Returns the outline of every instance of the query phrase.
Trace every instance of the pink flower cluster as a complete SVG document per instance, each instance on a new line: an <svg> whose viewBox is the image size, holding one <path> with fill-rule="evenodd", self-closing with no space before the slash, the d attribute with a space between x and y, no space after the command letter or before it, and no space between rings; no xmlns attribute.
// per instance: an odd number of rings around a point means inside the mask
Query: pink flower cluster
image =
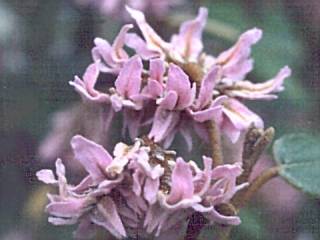
<svg viewBox="0 0 320 240"><path fill-rule="evenodd" d="M173 35L170 42L164 41L151 27L147 22L142 12L127 8L141 30L144 40L134 33L128 33L134 27L129 24L123 27L112 45L100 38L95 39L95 46L92 50L93 63L89 66L81 80L78 76L70 83L80 94L85 101L110 104L115 112L123 111L124 115L124 130L128 129L131 138L133 139L139 135L139 129L151 125L149 136L157 142L161 142L168 148L178 131L183 135L190 149L192 145L191 134L191 128L202 138L207 139L205 121L214 120L219 126L222 132L234 142L238 140L240 133L244 131L252 124L263 129L263 120L243 104L241 100L274 99L278 96L274 94L283 90L283 80L292 74L289 68L285 67L273 78L263 83L253 83L245 79L246 74L252 70L253 61L250 57L251 48L262 36L261 30L254 28L241 35L237 43L232 47L216 57L203 53L202 34L207 17L207 12L206 8L200 8L198 16L193 20L188 21L182 24L178 34ZM104 92L98 91L94 87L101 72L117 74L113 87ZM131 47L137 54L130 57L123 46Z"/></svg>
<svg viewBox="0 0 320 240"><path fill-rule="evenodd" d="M45 183L54 185L59 188L59 195L48 194L50 202L45 209L50 214L49 221L55 225L69 225L79 222L79 226L75 233L75 237L90 237L94 232L96 226L103 227L118 239L137 236L148 239L154 235L157 239L177 239L185 229L186 219L195 211L203 213L205 217L212 222L235 225L241 223L238 216L224 216L215 209L217 205L228 202L237 191L247 184L236 186L236 178L241 174L242 170L239 164L218 166L212 170L212 158L203 157L204 170L199 169L196 163L192 161L186 162L179 157L175 160L175 152L164 150L148 139L138 139L133 146L128 146L123 143L118 143L115 147L113 157L101 146L77 134L72 140L71 144L75 157L83 166L88 174L79 184L75 186L68 184L65 175L65 168L60 159L56 161L56 178L53 172L47 169L37 172L37 178Z"/></svg>
<svg viewBox="0 0 320 240"><path fill-rule="evenodd" d="M94 39L95 46L92 50L93 63L89 65L81 78L77 76L70 83L80 95L86 106L105 106L109 111L105 120L107 128L110 127L114 114L121 112L123 116L123 134L128 133L134 143L131 147L119 142L115 147L113 157L99 144L78 135L72 138L71 145L75 159L82 165L88 174L77 186L68 184L65 175L65 167L59 158L56 163L56 177L51 170L40 170L36 176L45 183L59 186L59 195L48 195L50 202L46 209L50 216L49 221L56 225L80 224L75 236L90 235L96 226L101 226L119 239L134 236L150 238L154 236L158 239L177 239L180 234L176 227L184 232L186 219L196 212L201 212L211 223L240 224L240 219L236 216L225 216L217 210L217 206L228 203L237 191L248 184L236 185L236 178L243 172L240 163L222 165L213 167L211 158L203 157L204 168L200 169L194 161L186 162L171 151L163 150L170 147L178 132L183 136L190 151L192 147L192 135L194 130L204 141L209 139L207 122L214 122L220 132L226 135L234 144L239 138L241 133L245 131L252 125L263 129L263 120L243 104L243 100L276 99L275 93L283 91L283 82L290 74L290 69L285 67L273 78L263 83L253 83L245 79L253 67L253 61L250 57L251 48L262 36L261 30L254 28L242 34L234 46L215 57L203 51L202 35L208 14L206 8L200 8L197 18L182 23L178 33L173 35L170 41L163 40L147 22L143 12L127 7L129 13L135 21L141 32L143 37L130 31L134 26L130 24L124 25L112 44L101 38ZM114 74L117 78L109 89L98 90L95 86L102 73ZM148 133L146 138L134 140L143 133ZM128 55L127 48L133 50L134 56Z"/></svg>

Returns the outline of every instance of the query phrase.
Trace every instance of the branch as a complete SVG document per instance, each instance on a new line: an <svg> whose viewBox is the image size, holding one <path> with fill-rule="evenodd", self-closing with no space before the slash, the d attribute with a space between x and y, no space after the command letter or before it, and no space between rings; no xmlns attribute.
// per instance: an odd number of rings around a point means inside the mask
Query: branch
<svg viewBox="0 0 320 240"><path fill-rule="evenodd" d="M233 205L238 209L239 209L245 206L250 200L255 193L266 183L273 178L279 175L279 168L280 167L276 166L271 168L270 168L263 171L260 176L256 177L249 186L238 193L232 200Z"/></svg>
<svg viewBox="0 0 320 240"><path fill-rule="evenodd" d="M207 127L209 132L209 136L211 147L212 155L213 167L224 164L223 163L223 158L221 144L221 138L219 130L217 125L214 120L212 120L207 122Z"/></svg>

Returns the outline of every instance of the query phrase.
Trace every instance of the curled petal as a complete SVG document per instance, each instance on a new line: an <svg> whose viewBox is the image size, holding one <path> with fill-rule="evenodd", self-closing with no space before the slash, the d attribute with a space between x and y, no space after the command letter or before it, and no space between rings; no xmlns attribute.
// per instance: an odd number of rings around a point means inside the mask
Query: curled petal
<svg viewBox="0 0 320 240"><path fill-rule="evenodd" d="M194 120L198 122L202 123L209 120L219 119L222 113L222 106L214 106L216 107L211 107L204 110L193 112L194 111L190 111L190 113Z"/></svg>
<svg viewBox="0 0 320 240"><path fill-rule="evenodd" d="M147 84L144 88L142 92L143 95L147 97L152 99L156 99L157 97L161 96L162 92L163 92L163 88L162 84L158 82L159 81L153 79L149 79Z"/></svg>
<svg viewBox="0 0 320 240"><path fill-rule="evenodd" d="M215 66L210 69L210 70L206 75L202 81L197 101L196 102L196 108L198 109L202 109L209 104L212 99L213 91L214 87L219 79L219 74L220 68L217 66Z"/></svg>
<svg viewBox="0 0 320 240"><path fill-rule="evenodd" d="M173 46L181 55L185 59L192 61L197 61L198 58L203 48L202 37L202 33L205 26L207 20L208 12L206 8L200 8L198 15L194 20L190 20L183 23L180 28L179 34L173 36L171 42Z"/></svg>
<svg viewBox="0 0 320 240"><path fill-rule="evenodd" d="M83 166L90 175L95 182L99 181L105 177L104 172L107 167L113 160L109 153L100 145L96 144L96 143L85 138L79 135L72 137L71 144L72 148L74 152L75 157Z"/></svg>
<svg viewBox="0 0 320 240"><path fill-rule="evenodd" d="M91 219L94 223L105 228L118 239L121 239L127 236L123 224L117 211L117 208L113 200L109 197L104 197L98 204L97 206L98 212L97 214L92 216Z"/></svg>
<svg viewBox="0 0 320 240"><path fill-rule="evenodd" d="M76 91L80 94L84 101L101 102L108 102L109 98L109 96L94 89L94 87L98 78L99 74L99 72L97 64L93 63L88 66L83 76L83 80L82 80L77 76L75 76L74 81L70 81L69 84L74 87Z"/></svg>
<svg viewBox="0 0 320 240"><path fill-rule="evenodd" d="M135 20L141 31L146 41L149 50L158 52L161 55L169 49L170 45L161 38L146 21L144 14L140 11L131 8L127 6L126 8L129 13L134 20Z"/></svg>
<svg viewBox="0 0 320 240"><path fill-rule="evenodd" d="M153 123L151 130L149 134L149 138L154 138L154 142L159 142L165 139L168 135L177 125L179 121L180 117L180 116L179 112L169 111L166 110L159 107L156 111Z"/></svg>
<svg viewBox="0 0 320 240"><path fill-rule="evenodd" d="M240 218L237 216L227 216L220 214L217 210L213 209L210 213L205 215L210 219L208 220L210 220L217 223L229 225L239 225L241 222Z"/></svg>
<svg viewBox="0 0 320 240"><path fill-rule="evenodd" d="M178 96L178 100L176 108L179 110L181 110L189 106L193 103L195 96L195 83L191 89L191 86L190 81L188 75L186 75L182 69L176 65L172 64L170 64L168 72L168 79L167 83L166 90L169 91L171 90L176 92Z"/></svg>
<svg viewBox="0 0 320 240"><path fill-rule="evenodd" d="M262 36L262 30L256 28L249 30L241 35L237 43L232 47L228 50L222 53L218 56L215 63L223 66L223 75L234 80L239 80L243 78L252 68L252 61L253 60L249 59L251 51L251 46L258 42Z"/></svg>
<svg viewBox="0 0 320 240"><path fill-rule="evenodd" d="M125 98L129 98L140 93L142 69L143 69L142 62L141 58L137 56L133 56L127 63L125 63L123 68L120 72L118 77L115 82L116 89L119 94Z"/></svg>
<svg viewBox="0 0 320 240"><path fill-rule="evenodd" d="M127 24L122 27L112 46L105 40L98 38L94 39L95 46L92 50L92 55L94 62L98 64L99 70L103 72L118 73L121 68L123 63L128 60L128 56L126 52L125 52L123 48L125 41L127 33L133 26L131 24Z"/></svg>
<svg viewBox="0 0 320 240"><path fill-rule="evenodd" d="M83 213L85 206L85 200L83 199L68 199L67 201L63 202L53 202L47 205L46 210L49 214L55 216L55 217L68 218L77 218Z"/></svg>
<svg viewBox="0 0 320 240"><path fill-rule="evenodd" d="M279 72L274 78L267 81L263 83L254 83L247 81L240 81L235 83L226 93L228 95L232 97L238 97L246 99L254 100L255 99L273 99L277 98L277 96L271 93L276 93L281 91L284 89L283 84L284 80L291 75L291 71L289 67L285 66L287 67L282 68Z"/></svg>
<svg viewBox="0 0 320 240"><path fill-rule="evenodd" d="M226 134L230 136L235 136L231 138L232 142L233 142L237 141L240 135L241 131L248 129L248 128L251 124L255 124L253 125L258 128L263 128L263 122L261 118L256 114L250 110L244 105L240 102L234 99L229 98L223 105L223 112L226 119L223 120L223 127L222 125L223 130Z"/></svg>
<svg viewBox="0 0 320 240"><path fill-rule="evenodd" d="M158 99L157 102L161 107L161 108L172 111L176 107L178 100L178 96L177 92L171 90L167 92L163 99Z"/></svg>
<svg viewBox="0 0 320 240"><path fill-rule="evenodd" d="M145 182L144 189L144 197L150 205L155 204L157 200L157 194L159 190L160 185L160 181L159 178L154 180L149 178L147 178Z"/></svg>
<svg viewBox="0 0 320 240"><path fill-rule="evenodd" d="M38 171L36 174L36 175L39 181L41 181L45 183L46 184L56 184L58 182L55 177L52 171L53 170L46 169L45 169Z"/></svg>
<svg viewBox="0 0 320 240"><path fill-rule="evenodd" d="M163 82L163 76L165 72L165 68L164 61L162 59L158 58L156 59L151 59L150 62L150 70L149 68L150 74L150 78L156 80L160 83L162 84Z"/></svg>
<svg viewBox="0 0 320 240"><path fill-rule="evenodd" d="M192 180L192 172L189 166L181 157L176 160L176 164L173 170L172 177L171 189L170 193L167 198L167 203L172 205L176 203L185 199L189 199L193 197L194 188Z"/></svg>
<svg viewBox="0 0 320 240"><path fill-rule="evenodd" d="M126 45L131 48L135 50L135 52L145 60L151 59L159 56L159 54L155 51L149 50L147 45L145 41L138 36L137 34L133 33L128 33L126 37Z"/></svg>
<svg viewBox="0 0 320 240"><path fill-rule="evenodd" d="M58 177L59 192L60 196L65 197L68 195L67 186L67 178L66 180L65 173L66 173L64 164L63 164L61 159L57 159L55 165L56 169L56 173Z"/></svg>

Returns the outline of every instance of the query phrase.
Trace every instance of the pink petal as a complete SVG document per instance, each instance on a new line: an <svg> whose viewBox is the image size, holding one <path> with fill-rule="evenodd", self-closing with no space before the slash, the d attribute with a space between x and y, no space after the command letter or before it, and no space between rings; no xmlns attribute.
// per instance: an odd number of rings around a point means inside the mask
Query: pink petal
<svg viewBox="0 0 320 240"><path fill-rule="evenodd" d="M154 142L159 142L166 138L168 134L171 130L175 128L178 123L180 118L180 114L177 112L171 112L166 110L159 107L156 111L153 123L151 130L149 134L149 138L154 138Z"/></svg>
<svg viewBox="0 0 320 240"><path fill-rule="evenodd" d="M85 206L85 200L83 199L68 199L67 201L63 202L53 202L47 205L46 210L49 214L55 216L55 217L72 218L77 218L83 213L83 209Z"/></svg>
<svg viewBox="0 0 320 240"><path fill-rule="evenodd" d="M149 178L147 178L145 182L144 189L144 197L150 205L155 204L157 200L157 194L159 190L160 183L159 178L154 180Z"/></svg>
<svg viewBox="0 0 320 240"><path fill-rule="evenodd" d="M55 177L52 171L53 170L46 169L45 169L38 171L36 174L36 175L39 181L41 181L45 183L46 184L56 184L58 182Z"/></svg>
<svg viewBox="0 0 320 240"><path fill-rule="evenodd" d="M134 20L135 20L141 31L146 41L149 50L156 51L160 53L160 54L169 49L169 44L166 42L162 40L162 39L152 28L146 21L145 17L143 13L137 10L131 8L127 6L126 8L129 13Z"/></svg>
<svg viewBox="0 0 320 240"><path fill-rule="evenodd" d="M137 34L133 33L129 33L126 37L126 45L131 48L135 50L135 51L142 59L146 60L154 58L160 56L158 55L160 54L155 51L153 51L149 50L147 45L145 41L140 38Z"/></svg>
<svg viewBox="0 0 320 240"><path fill-rule="evenodd" d="M224 115L228 118L234 127L240 131L245 130L253 123L257 128L263 128L263 122L261 118L250 110L244 105L240 102L234 99L228 99L225 103L223 107L223 111Z"/></svg>
<svg viewBox="0 0 320 240"><path fill-rule="evenodd" d="M237 216L226 216L221 214L217 211L214 209L209 213L211 214L206 215L210 220L221 224L230 225L239 225L241 222L240 218Z"/></svg>
<svg viewBox="0 0 320 240"><path fill-rule="evenodd" d="M164 61L162 59L158 58L154 59L151 59L150 62L150 68L149 70L150 74L150 78L156 80L160 83L164 82L163 81L163 76L165 72L165 68Z"/></svg>
<svg viewBox="0 0 320 240"><path fill-rule="evenodd" d="M249 59L251 51L251 46L256 43L261 39L262 35L262 31L259 29L254 28L254 29L249 30L241 35L237 43L233 47L219 55L216 60L216 63L223 66L223 75L232 79L237 80L243 79L243 78L252 68L252 60Z"/></svg>
<svg viewBox="0 0 320 240"><path fill-rule="evenodd" d="M277 98L277 96L270 93L276 93L281 91L284 89L283 84L284 80L291 75L291 71L289 67L285 66L287 67L282 68L276 76L272 79L263 83L254 83L247 81L240 81L234 84L234 91L231 87L231 90L227 91L228 96L237 97L253 100L256 99L273 99Z"/></svg>
<svg viewBox="0 0 320 240"><path fill-rule="evenodd" d="M188 75L186 75L182 69L176 65L172 64L170 64L168 72L168 77L166 89L168 91L172 90L176 92L178 96L178 102L176 108L180 110L181 110L191 105L194 99L195 91L195 84L192 89L191 86L190 81Z"/></svg>
<svg viewBox="0 0 320 240"><path fill-rule="evenodd" d="M177 105L178 97L177 93L174 91L172 90L167 92L164 98L157 102L161 107L161 108L172 111L176 106Z"/></svg>
<svg viewBox="0 0 320 240"><path fill-rule="evenodd" d="M184 59L188 59L190 61L197 61L198 58L203 48L202 37L202 33L206 23L207 19L208 12L206 8L200 8L197 16L194 20L190 20L183 23L182 24L179 31L179 34L173 36L171 42L174 47L178 50Z"/></svg>
<svg viewBox="0 0 320 240"><path fill-rule="evenodd" d="M177 158L175 167L174 167L172 175L171 188L170 193L168 196L167 200L168 204L174 204L184 199L192 198L194 190L194 188L192 180L192 172L188 164L181 158Z"/></svg>
<svg viewBox="0 0 320 240"><path fill-rule="evenodd" d="M135 56L131 58L130 58L128 62L124 64L123 68L120 72L118 77L115 82L116 89L119 94L126 98L130 98L131 96L139 94L141 86L142 74L142 69L143 69L141 57Z"/></svg>
<svg viewBox="0 0 320 240"><path fill-rule="evenodd" d="M79 135L77 135L72 138L71 143L75 158L79 161L90 175L95 182L101 181L105 177L104 172L106 168L113 160L109 153L100 145L96 144L96 143L85 138Z"/></svg>
<svg viewBox="0 0 320 240"><path fill-rule="evenodd" d="M142 94L147 97L152 99L156 99L157 97L161 96L162 92L163 92L163 88L162 84L158 82L159 81L153 79L149 79L147 84L142 91Z"/></svg>
<svg viewBox="0 0 320 240"><path fill-rule="evenodd" d="M196 104L196 108L198 109L202 109L209 104L212 99L213 93L213 89L219 79L219 74L220 68L216 66L215 66L210 69L210 70L206 75L203 80L202 80L198 98Z"/></svg>
<svg viewBox="0 0 320 240"><path fill-rule="evenodd" d="M122 238L126 237L126 232L123 225L119 215L117 211L117 208L114 202L111 198L106 196L97 204L98 211L100 215L96 216L92 216L92 221L98 225L99 225L105 228L118 239L122 239Z"/></svg>
<svg viewBox="0 0 320 240"><path fill-rule="evenodd" d="M219 119L222 113L222 106L216 106L214 107L208 108L204 110L194 112L192 111L190 112L194 120L201 123L206 122L204 121Z"/></svg>

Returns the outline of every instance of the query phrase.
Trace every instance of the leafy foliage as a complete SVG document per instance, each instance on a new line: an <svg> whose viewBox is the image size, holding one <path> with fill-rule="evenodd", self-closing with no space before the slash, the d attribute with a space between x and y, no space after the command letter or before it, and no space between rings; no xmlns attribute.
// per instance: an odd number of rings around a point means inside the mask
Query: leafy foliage
<svg viewBox="0 0 320 240"><path fill-rule="evenodd" d="M306 134L292 134L285 136L275 142L273 150L276 161L280 167L280 175L290 183L301 190L314 195L320 196L320 139L316 137Z"/></svg>

